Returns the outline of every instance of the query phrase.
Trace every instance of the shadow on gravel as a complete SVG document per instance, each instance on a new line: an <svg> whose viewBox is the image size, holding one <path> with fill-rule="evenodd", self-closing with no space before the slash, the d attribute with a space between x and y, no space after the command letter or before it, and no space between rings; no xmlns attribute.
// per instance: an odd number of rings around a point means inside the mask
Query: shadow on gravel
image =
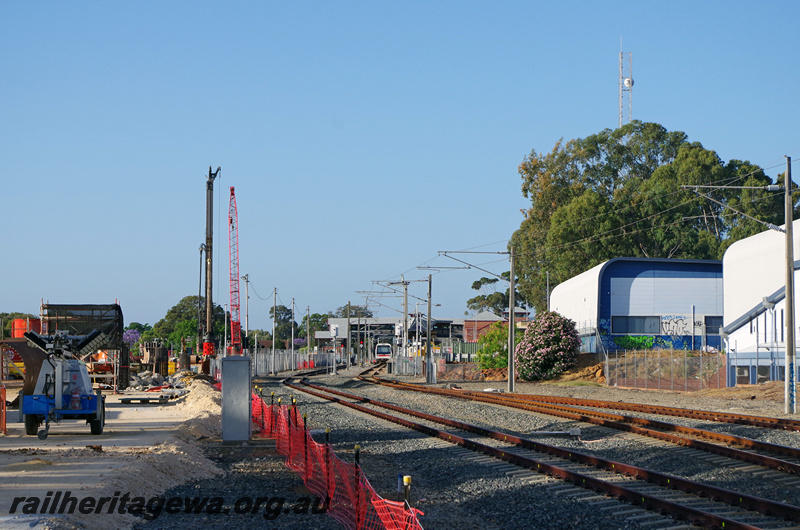
<svg viewBox="0 0 800 530"><path fill-rule="evenodd" d="M205 454L226 472L224 476L188 483L170 490L158 497L147 500L141 523L135 526L136 530L201 528L215 530L229 530L233 528L253 528L298 530L312 528L324 530L342 529L342 525L325 513L324 503L306 488L299 476L284 466L284 457L276 452L273 440L252 440L246 444L226 444L218 441L205 444L204 449Z"/></svg>

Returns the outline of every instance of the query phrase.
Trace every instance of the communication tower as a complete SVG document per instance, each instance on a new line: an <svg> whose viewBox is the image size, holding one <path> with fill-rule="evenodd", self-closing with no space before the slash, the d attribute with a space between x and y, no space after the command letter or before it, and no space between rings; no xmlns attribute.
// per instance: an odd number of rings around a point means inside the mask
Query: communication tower
<svg viewBox="0 0 800 530"><path fill-rule="evenodd" d="M625 52L620 51L619 58L619 127L623 126L625 107L627 106L627 123L632 122L632 90L634 83L632 75L632 55L629 51L627 54L627 69L625 66Z"/></svg>

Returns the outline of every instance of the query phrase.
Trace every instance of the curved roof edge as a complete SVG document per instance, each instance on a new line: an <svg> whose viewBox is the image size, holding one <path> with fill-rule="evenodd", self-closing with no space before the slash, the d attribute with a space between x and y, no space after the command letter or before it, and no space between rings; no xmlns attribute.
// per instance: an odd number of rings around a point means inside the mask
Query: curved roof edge
<svg viewBox="0 0 800 530"><path fill-rule="evenodd" d="M726 326L720 328L720 332L729 334L739 329L744 325L767 310L767 304L777 304L785 299L785 292L786 286L784 285L770 295L764 298L761 302ZM800 260L796 260L793 265L795 272L800 268Z"/></svg>

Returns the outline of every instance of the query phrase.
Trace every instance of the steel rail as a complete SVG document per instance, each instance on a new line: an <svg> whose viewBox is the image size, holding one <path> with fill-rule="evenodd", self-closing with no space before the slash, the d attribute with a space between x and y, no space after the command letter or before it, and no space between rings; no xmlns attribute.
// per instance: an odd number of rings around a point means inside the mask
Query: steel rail
<svg viewBox="0 0 800 530"><path fill-rule="evenodd" d="M794 521L800 521L800 507L794 506L736 492L589 455L536 442L506 433L493 431L472 425L415 411L368 398L310 384L303 380L303 387L285 381L286 386L381 418L472 450L481 452L516 465L560 478L576 485L596 491L600 491L646 508L673 514L705 527L726 528L757 528L750 525L692 508L651 495L633 490L538 460L466 439L449 432L439 430L323 394L327 393L384 408L525 448L549 454L583 464L698 496L721 501L727 504L774 517L780 517Z"/></svg>
<svg viewBox="0 0 800 530"><path fill-rule="evenodd" d="M765 455L660 431L650 427L656 427L701 437L713 439L751 449L758 449L787 456L800 456L798 449L760 441L655 421L582 409L575 409L563 406L519 400L512 397L476 392L455 391L436 388L426 388L405 383L389 382L373 377L374 382L385 386L452 397L460 399L469 399L589 423L622 431L633 433L751 463L792 474L800 474L800 464ZM633 424L648 425L648 427L640 427Z"/></svg>
<svg viewBox="0 0 800 530"><path fill-rule="evenodd" d="M728 423L783 430L800 431L800 420L782 418L764 417L723 412L701 410L697 411L675 407L669 407L645 404L613 402L597 400L526 394L515 394L515 397L522 400L548 403L563 404L615 410L624 410L662 415L682 417L724 423Z"/></svg>
<svg viewBox="0 0 800 530"><path fill-rule="evenodd" d="M649 427L674 432L715 440L737 446L763 450L782 455L800 458L800 449L751 439L702 429L672 424L664 422L631 416L618 415L583 409L574 409L569 407L547 403L542 403L543 406L557 410L573 411L580 410L590 414L594 414L602 418ZM529 400L520 399L516 396L502 396L501 399L515 402L529 403ZM465 394L473 396L482 394L469 391ZM794 472L800 472L799 465Z"/></svg>

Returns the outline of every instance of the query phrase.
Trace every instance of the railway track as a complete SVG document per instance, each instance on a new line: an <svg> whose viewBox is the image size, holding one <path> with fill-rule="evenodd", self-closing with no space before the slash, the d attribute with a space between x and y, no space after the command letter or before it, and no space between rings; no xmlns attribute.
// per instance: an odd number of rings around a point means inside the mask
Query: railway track
<svg viewBox="0 0 800 530"><path fill-rule="evenodd" d="M403 390L428 393L460 399L468 399L586 423L643 436L721 456L789 474L800 482L800 449L712 431L683 426L645 418L608 413L581 407L602 407L609 403L588 400L564 399L582 406L562 405L535 399L543 396L509 395L470 391L423 387L419 385L385 380L377 377L368 377L366 372L360 376L361 380ZM760 423L769 428L777 428L773 418L761 418L749 416L752 421L749 425ZM616 404L628 406L627 410L639 411L636 404ZM642 410L650 413L659 407L645 405ZM705 412L706 417L711 417L715 413ZM788 426L794 420L786 420Z"/></svg>
<svg viewBox="0 0 800 530"><path fill-rule="evenodd" d="M293 388L387 420L529 470L555 477L588 491L589 500L603 499L607 495L702 526L712 528L790 528L800 524L800 507L747 495L578 452L532 441L521 437L415 411L394 405L373 400L366 397L308 384L298 385L288 380L284 383ZM378 408L392 411L407 417L402 417L377 410ZM443 424L448 430L440 429ZM603 494L599 498L595 492Z"/></svg>
<svg viewBox="0 0 800 530"><path fill-rule="evenodd" d="M645 404L638 404L540 395L524 394L515 394L516 398L523 401L570 405L584 407L617 410L622 410L666 416L682 417L704 421L727 423L782 430L800 431L800 420L781 418L762 417L714 411L694 410Z"/></svg>

